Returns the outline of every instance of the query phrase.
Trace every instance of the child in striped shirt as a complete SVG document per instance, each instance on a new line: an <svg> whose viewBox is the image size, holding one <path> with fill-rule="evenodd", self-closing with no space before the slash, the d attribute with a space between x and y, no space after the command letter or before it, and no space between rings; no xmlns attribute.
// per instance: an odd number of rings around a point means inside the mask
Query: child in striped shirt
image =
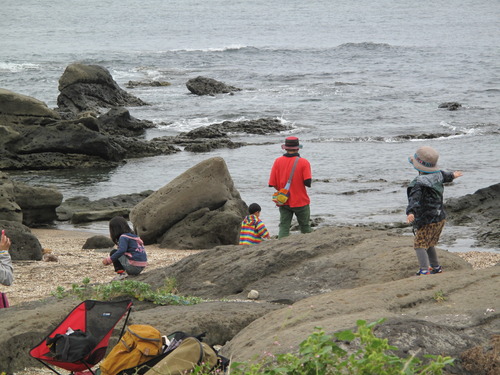
<svg viewBox="0 0 500 375"><path fill-rule="evenodd" d="M239 242L240 245L249 245L261 243L264 238L269 239L270 235L264 223L259 218L261 211L261 207L256 203L252 203L249 207L249 215L246 216L243 221L241 227Z"/></svg>

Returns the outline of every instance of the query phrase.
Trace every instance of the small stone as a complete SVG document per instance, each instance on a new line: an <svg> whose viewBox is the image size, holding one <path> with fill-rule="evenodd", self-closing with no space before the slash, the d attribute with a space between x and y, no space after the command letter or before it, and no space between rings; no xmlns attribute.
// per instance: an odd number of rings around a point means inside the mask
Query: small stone
<svg viewBox="0 0 500 375"><path fill-rule="evenodd" d="M257 300L259 297L259 292L255 290L252 290L248 293L247 298L253 300Z"/></svg>
<svg viewBox="0 0 500 375"><path fill-rule="evenodd" d="M51 253L44 253L42 259L44 260L42 261L51 262L58 262L58 257L55 255Z"/></svg>

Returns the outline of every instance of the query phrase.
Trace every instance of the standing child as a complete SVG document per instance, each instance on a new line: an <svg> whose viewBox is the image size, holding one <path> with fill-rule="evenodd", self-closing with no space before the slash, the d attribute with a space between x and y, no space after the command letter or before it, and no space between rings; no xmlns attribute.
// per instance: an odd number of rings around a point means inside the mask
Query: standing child
<svg viewBox="0 0 500 375"><path fill-rule="evenodd" d="M110 237L117 246L117 249L112 250L109 257L103 259L102 262L105 265L109 265L112 263L117 274L113 280L120 280L125 278L129 275L139 275L147 265L147 256L143 242L132 230L129 226L125 218L117 216L110 220L109 225Z"/></svg>
<svg viewBox="0 0 500 375"><path fill-rule="evenodd" d="M423 146L418 148L414 156L409 157L409 161L420 174L407 187L408 205L406 211L408 223L413 223L415 234L414 243L414 247L420 266L420 268L416 275L428 275L442 272L442 268L439 263L435 247L436 246L445 223L446 214L443 207L443 203L444 183L449 182L463 175L461 171L449 172L442 171L438 168L437 163L439 156L438 152L429 146Z"/></svg>
<svg viewBox="0 0 500 375"><path fill-rule="evenodd" d="M250 213L244 219L241 226L239 245L249 245L261 243L263 238L269 239L270 235L265 225L259 218L261 211L261 207L256 203L252 203L249 207L248 212Z"/></svg>

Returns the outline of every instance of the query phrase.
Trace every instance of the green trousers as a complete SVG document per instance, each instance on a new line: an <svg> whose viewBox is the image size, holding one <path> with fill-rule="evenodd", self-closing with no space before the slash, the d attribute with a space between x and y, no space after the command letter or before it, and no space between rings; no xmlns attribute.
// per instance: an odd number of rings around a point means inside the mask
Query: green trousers
<svg viewBox="0 0 500 375"><path fill-rule="evenodd" d="M278 238L281 238L289 236L290 229L292 218L295 213L300 229L301 233L311 233L310 218L310 205L299 207L279 206L280 218Z"/></svg>

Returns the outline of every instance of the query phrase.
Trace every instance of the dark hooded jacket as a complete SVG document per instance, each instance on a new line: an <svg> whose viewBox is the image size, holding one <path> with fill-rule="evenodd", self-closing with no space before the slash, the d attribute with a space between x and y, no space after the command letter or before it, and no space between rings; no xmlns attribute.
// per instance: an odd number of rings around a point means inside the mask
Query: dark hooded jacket
<svg viewBox="0 0 500 375"><path fill-rule="evenodd" d="M434 173L424 174L417 176L409 185L407 189L408 203L406 214L414 214L415 218L414 223L414 228L418 229L425 225L442 221L446 218L446 214L444 210L443 203L444 183L453 181L454 177L453 172L438 171Z"/></svg>

